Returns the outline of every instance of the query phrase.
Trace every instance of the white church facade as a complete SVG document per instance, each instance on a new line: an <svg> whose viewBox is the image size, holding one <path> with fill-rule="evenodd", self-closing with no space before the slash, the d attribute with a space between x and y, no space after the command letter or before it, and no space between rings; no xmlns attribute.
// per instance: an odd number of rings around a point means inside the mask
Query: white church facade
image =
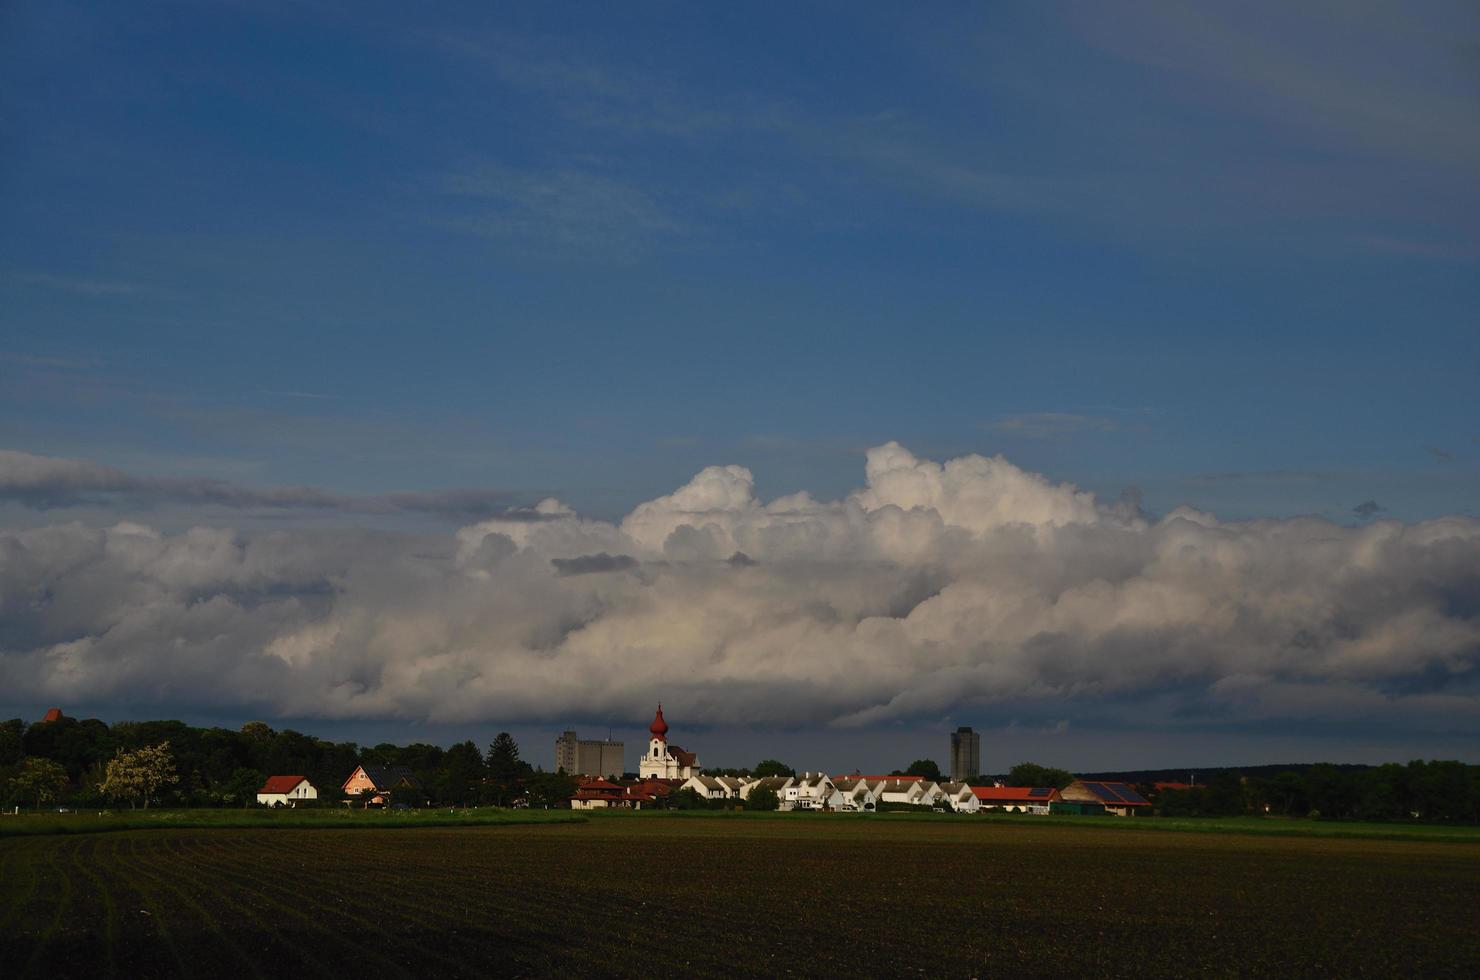
<svg viewBox="0 0 1480 980"><path fill-rule="evenodd" d="M639 766L639 775L642 779L655 778L659 779L686 780L698 775L700 769L697 755L667 742L666 736L669 729L659 704L654 720L650 727L651 736L648 749Z"/></svg>

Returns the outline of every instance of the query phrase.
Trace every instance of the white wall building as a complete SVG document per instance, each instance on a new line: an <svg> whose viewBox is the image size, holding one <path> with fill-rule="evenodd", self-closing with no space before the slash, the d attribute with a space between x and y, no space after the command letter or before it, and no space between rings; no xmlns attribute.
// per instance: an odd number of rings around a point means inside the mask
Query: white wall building
<svg viewBox="0 0 1480 980"><path fill-rule="evenodd" d="M280 807L293 807L303 802L316 800L318 795L316 790L305 776L296 775L269 776L263 786L257 791L256 798L258 804Z"/></svg>
<svg viewBox="0 0 1480 980"><path fill-rule="evenodd" d="M686 780L698 774L699 768L697 755L667 742L666 735L669 729L663 717L660 704L650 728L651 736L648 749L639 764L639 776L644 779L652 778Z"/></svg>

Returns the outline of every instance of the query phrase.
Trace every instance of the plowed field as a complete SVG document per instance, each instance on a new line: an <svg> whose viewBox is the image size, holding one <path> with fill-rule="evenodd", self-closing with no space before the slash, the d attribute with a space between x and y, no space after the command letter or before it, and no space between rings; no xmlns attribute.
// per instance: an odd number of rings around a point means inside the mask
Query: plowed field
<svg viewBox="0 0 1480 980"><path fill-rule="evenodd" d="M923 974L942 975L1480 975L1480 846L1446 843L1127 833L1087 827L822 816L795 820L597 818L586 824L414 830L171 830L0 840L0 974L7 976L336 976Z"/></svg>

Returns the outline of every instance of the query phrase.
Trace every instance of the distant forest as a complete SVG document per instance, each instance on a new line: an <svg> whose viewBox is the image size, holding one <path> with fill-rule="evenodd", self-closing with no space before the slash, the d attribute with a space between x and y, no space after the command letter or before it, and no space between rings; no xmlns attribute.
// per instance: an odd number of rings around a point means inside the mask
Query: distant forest
<svg viewBox="0 0 1480 980"><path fill-rule="evenodd" d="M0 722L0 799L5 807L42 804L99 807L111 802L104 786L109 763L118 756L167 743L173 772L154 795L154 806L239 807L255 805L255 793L269 775L305 775L318 790L320 805L342 800L341 786L358 765L395 765L408 767L422 784L423 792L408 802L453 805L507 804L520 797L536 805L566 803L574 790L574 782L560 775L540 772L521 760L516 740L502 732L485 751L470 740L448 748L427 744L359 746L350 742L331 742L290 730L277 730L258 720L236 729L192 727L180 721L106 722L65 718L28 724L19 719Z"/></svg>

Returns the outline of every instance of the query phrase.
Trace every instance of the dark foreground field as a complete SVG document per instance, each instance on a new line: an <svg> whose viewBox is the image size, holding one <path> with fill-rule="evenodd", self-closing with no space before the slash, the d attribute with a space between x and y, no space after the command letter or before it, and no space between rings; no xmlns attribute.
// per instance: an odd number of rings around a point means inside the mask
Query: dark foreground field
<svg viewBox="0 0 1480 980"><path fill-rule="evenodd" d="M886 818L818 817L795 820L597 818L585 824L383 831L187 829L0 840L0 973L9 976L346 976L920 974L953 976L1286 974L1480 976L1480 846L1448 843L1129 833L1080 825L891 822Z"/></svg>

